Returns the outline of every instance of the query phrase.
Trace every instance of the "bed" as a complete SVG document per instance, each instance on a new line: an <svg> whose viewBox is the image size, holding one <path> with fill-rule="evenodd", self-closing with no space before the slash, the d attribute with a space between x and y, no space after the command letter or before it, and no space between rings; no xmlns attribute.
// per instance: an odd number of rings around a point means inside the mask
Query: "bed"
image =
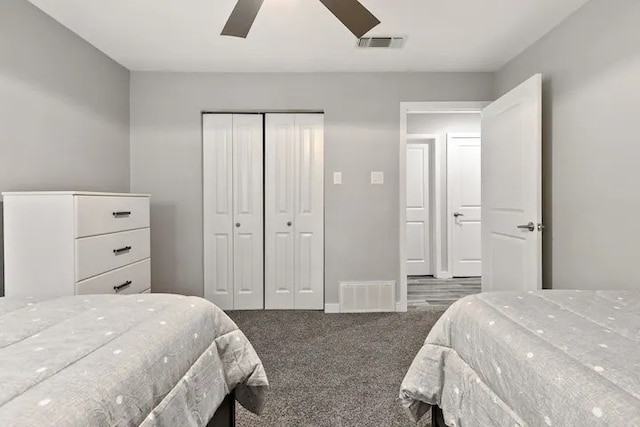
<svg viewBox="0 0 640 427"><path fill-rule="evenodd" d="M465 298L455 303L439 320L430 333L403 380L400 392L401 403L415 421L432 408L436 423L457 426L640 426L640 293L609 291L541 291L521 294L507 293L487 293Z"/></svg>
<svg viewBox="0 0 640 427"><path fill-rule="evenodd" d="M228 425L233 423L233 399L257 414L262 410L268 381L261 362L248 340L232 321L212 303L196 297L154 294L75 296L40 302L24 300L0 298L0 426L181 426Z"/></svg>

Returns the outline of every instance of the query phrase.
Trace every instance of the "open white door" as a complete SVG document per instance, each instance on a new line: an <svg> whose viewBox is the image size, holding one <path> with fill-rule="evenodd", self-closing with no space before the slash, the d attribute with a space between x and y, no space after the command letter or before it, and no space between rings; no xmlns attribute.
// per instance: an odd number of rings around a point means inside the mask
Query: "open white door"
<svg viewBox="0 0 640 427"><path fill-rule="evenodd" d="M542 205L541 178L542 88L542 75L536 75L487 107L482 115L482 291L517 291L542 289L541 233Z"/></svg>
<svg viewBox="0 0 640 427"><path fill-rule="evenodd" d="M451 238L450 255L453 277L480 277L482 273L481 240L481 139L480 134L447 134L447 149L448 197L449 231Z"/></svg>

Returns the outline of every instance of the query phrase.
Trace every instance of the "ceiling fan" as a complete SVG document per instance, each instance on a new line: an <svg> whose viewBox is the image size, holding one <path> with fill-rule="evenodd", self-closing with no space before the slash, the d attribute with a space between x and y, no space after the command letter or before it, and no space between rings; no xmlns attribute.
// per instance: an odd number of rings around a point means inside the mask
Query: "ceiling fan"
<svg viewBox="0 0 640 427"><path fill-rule="evenodd" d="M318 0L334 15L357 37L360 38L381 22L357 0ZM265 0L238 0L236 5L222 32L222 35L246 38L264 1Z"/></svg>

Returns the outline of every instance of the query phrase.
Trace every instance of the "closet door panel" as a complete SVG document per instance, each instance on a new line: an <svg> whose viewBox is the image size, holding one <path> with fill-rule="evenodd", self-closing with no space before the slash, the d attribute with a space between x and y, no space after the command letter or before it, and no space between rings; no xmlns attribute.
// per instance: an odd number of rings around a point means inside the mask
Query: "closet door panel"
<svg viewBox="0 0 640 427"><path fill-rule="evenodd" d="M267 114L266 119L266 132L265 163L266 167L265 198L266 208L265 237L265 309L293 309L295 288L294 279L294 206L295 194L294 177L295 114Z"/></svg>
<svg viewBox="0 0 640 427"><path fill-rule="evenodd" d="M264 239L263 216L263 115L253 115L233 115L233 205L234 251L233 256L234 270L234 308L238 310L264 309L264 300L263 243Z"/></svg>
<svg viewBox="0 0 640 427"><path fill-rule="evenodd" d="M324 117L320 114L297 114L295 118L296 124L294 182L296 186L294 230L295 230L295 261L294 274L296 287L295 292L295 309L302 309L319 310L324 308L324 123Z"/></svg>
<svg viewBox="0 0 640 427"><path fill-rule="evenodd" d="M232 142L233 128L231 115L215 114L205 114L203 118L203 182L204 232L204 296L224 310L234 309L233 258L233 209L232 164L233 146Z"/></svg>

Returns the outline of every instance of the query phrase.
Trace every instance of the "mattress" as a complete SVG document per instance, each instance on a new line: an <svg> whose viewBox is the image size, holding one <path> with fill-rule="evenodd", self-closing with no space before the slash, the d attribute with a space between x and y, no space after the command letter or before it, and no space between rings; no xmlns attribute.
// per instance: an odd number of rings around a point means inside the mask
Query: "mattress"
<svg viewBox="0 0 640 427"><path fill-rule="evenodd" d="M446 424L452 426L640 426L640 293L609 291L541 291L522 294L506 293L488 293L465 298L455 303L437 322L404 378L400 392L401 402L414 420L419 418L433 405L441 406Z"/></svg>
<svg viewBox="0 0 640 427"><path fill-rule="evenodd" d="M0 426L203 426L209 421L227 394L234 389L237 400L249 410L259 413L264 403L264 392L268 382L261 362L248 340L231 319L213 304L200 298L173 295L144 294L131 296L111 295L69 297L41 302L0 298Z"/></svg>

